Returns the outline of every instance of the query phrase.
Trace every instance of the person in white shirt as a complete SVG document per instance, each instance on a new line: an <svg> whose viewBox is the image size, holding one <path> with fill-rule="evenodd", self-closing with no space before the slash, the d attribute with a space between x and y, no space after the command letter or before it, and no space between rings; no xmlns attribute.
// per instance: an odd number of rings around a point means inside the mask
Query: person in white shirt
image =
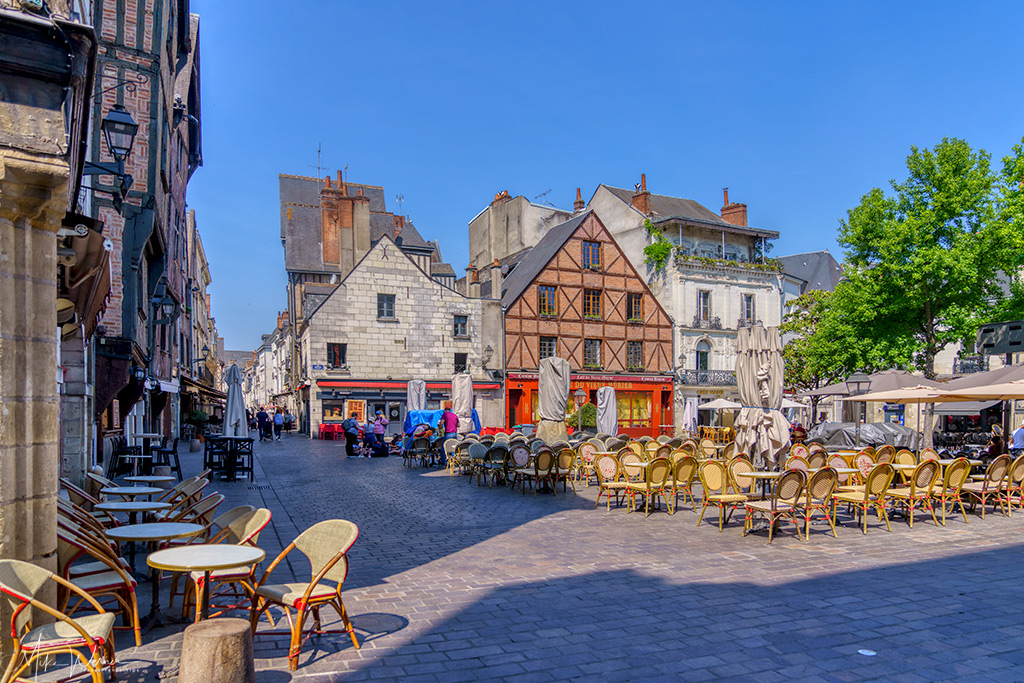
<svg viewBox="0 0 1024 683"><path fill-rule="evenodd" d="M1022 422L1018 428L1011 435L1011 451L1014 456L1020 455L1024 450L1024 422Z"/></svg>

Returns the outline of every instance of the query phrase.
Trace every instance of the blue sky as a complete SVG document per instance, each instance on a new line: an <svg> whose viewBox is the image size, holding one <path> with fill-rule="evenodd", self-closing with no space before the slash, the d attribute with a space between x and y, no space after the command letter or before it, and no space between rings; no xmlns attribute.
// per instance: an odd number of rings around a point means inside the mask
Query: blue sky
<svg viewBox="0 0 1024 683"><path fill-rule="evenodd" d="M1024 134L1019 31L1024 22L1024 3L836 3L386 2L286 3L256 0L244 3L192 0L192 11L200 13L204 166L192 177L188 204L195 209L212 271L213 313L228 348L254 349L285 305L285 280L278 217L278 173L317 175L317 145L329 174L347 166L350 181L384 186L389 210L398 211L395 195L404 194L404 211L427 239L440 239L444 257L461 273L467 262L467 222L501 190L534 198L570 209L578 186L587 199L599 183L630 188L646 172L649 191L697 200L717 212L727 185L731 200L747 203L750 224L781 232L772 254L828 249L841 258L835 239L838 221L870 189L902 175L909 146L930 147L946 136L963 138L1000 160Z"/></svg>

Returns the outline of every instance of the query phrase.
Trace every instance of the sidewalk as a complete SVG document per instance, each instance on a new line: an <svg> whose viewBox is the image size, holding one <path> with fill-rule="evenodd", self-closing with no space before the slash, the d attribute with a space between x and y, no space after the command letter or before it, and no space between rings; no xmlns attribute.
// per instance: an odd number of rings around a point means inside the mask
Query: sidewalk
<svg viewBox="0 0 1024 683"><path fill-rule="evenodd" d="M890 534L872 518L867 536L851 524L839 529L838 540L816 525L809 542L798 541L788 525L770 546L764 534L741 537L741 513L722 533L686 508L669 517L663 510L650 516L594 506L596 487L550 496L481 487L437 470L402 468L400 459L346 459L342 442L314 441L293 434L281 442L255 443L256 481L210 484L227 496L222 509L245 503L270 508L274 520L259 540L269 561L304 528L322 519L343 518L359 523L362 534L350 553L350 573L342 595L363 647L355 651L346 635L323 635L305 643L298 672L287 672L287 638L256 637L257 680L315 682L402 678L421 680L753 680L1024 680L1024 637L1018 617L1024 593L1024 513L955 519L941 528L919 515L912 531L898 518ZM182 626L154 631L140 648L126 648L128 633L118 632L121 681L151 681L178 662ZM200 454L181 454L186 475L199 471ZM286 571L309 577L301 555L294 552ZM148 601L149 587L143 583L138 597Z"/></svg>

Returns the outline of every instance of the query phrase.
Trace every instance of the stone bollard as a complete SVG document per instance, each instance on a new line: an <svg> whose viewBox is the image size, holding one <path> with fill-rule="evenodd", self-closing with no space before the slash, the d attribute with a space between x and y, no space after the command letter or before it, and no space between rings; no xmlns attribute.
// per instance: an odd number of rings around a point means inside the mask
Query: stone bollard
<svg viewBox="0 0 1024 683"><path fill-rule="evenodd" d="M252 638L248 620L236 618L219 618L205 620L189 626L185 629L178 678L178 683L251 683L255 682Z"/></svg>

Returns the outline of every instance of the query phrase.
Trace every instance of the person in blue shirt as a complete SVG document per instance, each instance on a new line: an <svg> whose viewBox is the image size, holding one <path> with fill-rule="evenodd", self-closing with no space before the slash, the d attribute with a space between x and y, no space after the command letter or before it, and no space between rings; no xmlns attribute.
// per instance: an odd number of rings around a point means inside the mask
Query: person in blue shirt
<svg viewBox="0 0 1024 683"><path fill-rule="evenodd" d="M1020 425L1011 435L1011 451L1014 456L1018 456L1024 453L1024 421L1022 421Z"/></svg>

